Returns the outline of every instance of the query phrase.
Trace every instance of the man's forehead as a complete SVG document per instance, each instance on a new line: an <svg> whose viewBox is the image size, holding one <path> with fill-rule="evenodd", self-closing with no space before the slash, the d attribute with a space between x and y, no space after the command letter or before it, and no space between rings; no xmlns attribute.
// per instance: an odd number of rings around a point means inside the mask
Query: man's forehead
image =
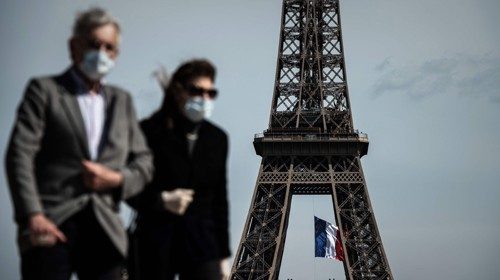
<svg viewBox="0 0 500 280"><path fill-rule="evenodd" d="M98 26L95 27L90 30L89 35L103 34L104 35L118 35L120 34L118 29L114 24L110 23L109 23L107 24L106 24Z"/></svg>

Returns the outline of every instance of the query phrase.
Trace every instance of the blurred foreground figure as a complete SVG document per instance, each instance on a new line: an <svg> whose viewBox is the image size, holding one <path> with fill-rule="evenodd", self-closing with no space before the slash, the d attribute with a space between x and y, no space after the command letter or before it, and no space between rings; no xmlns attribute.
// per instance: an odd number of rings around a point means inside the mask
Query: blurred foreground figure
<svg viewBox="0 0 500 280"><path fill-rule="evenodd" d="M228 142L226 134L219 128L207 120L213 109L213 103L218 91L214 89L215 69L211 63L205 60L192 60L180 66L174 74L164 90L165 95L163 106L149 118L143 121L141 125L154 156L154 165L156 172L152 181L140 195L132 199L130 203L138 212L137 225L135 233L135 263L130 270L132 279L153 280L171 280L177 273L181 280L192 279L227 279L229 272L228 258L230 255L228 229L228 207L226 189L226 163L228 151Z"/></svg>
<svg viewBox="0 0 500 280"><path fill-rule="evenodd" d="M118 53L120 29L115 19L104 10L94 8L80 14L76 19L72 37L69 41L72 64L62 75L31 79L18 110L6 157L6 167L18 231L18 242L21 258L22 279L69 279L74 271L80 279L119 279L128 248L126 234L119 216L119 203L141 191L152 176L152 159L137 121L130 95L119 88L105 84L103 78L112 68Z"/></svg>

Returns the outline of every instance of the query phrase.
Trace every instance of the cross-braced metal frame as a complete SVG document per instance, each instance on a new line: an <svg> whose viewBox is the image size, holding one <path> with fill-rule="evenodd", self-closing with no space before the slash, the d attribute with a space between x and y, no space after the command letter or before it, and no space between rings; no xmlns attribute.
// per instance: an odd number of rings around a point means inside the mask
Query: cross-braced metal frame
<svg viewBox="0 0 500 280"><path fill-rule="evenodd" d="M338 2L334 0L315 1L293 0L285 0L283 5L282 22L275 89L270 120L270 128L320 128L322 132L335 133L348 133L353 131L346 81Z"/></svg>
<svg viewBox="0 0 500 280"><path fill-rule="evenodd" d="M256 135L254 145L257 153L263 157L251 205L231 274L231 279L278 279L285 240L292 195L331 195L336 221L341 233L340 237L345 257L344 264L346 279L393 279L376 224L359 158L367 153L368 139L366 135L358 133L353 128L345 71L338 0L283 0L283 6L280 41L275 86L269 128L262 134Z"/></svg>

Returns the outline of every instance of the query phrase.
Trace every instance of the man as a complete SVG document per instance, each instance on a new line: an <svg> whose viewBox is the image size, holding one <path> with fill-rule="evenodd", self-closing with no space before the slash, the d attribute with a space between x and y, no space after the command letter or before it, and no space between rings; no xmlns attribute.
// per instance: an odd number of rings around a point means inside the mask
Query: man
<svg viewBox="0 0 500 280"><path fill-rule="evenodd" d="M120 273L127 250L127 239L119 214L119 202L140 192L152 176L152 158L138 124L130 95L121 89L106 84L102 79L112 68L119 52L120 28L116 20L104 10L95 7L82 13L77 17L69 44L72 66L63 75L31 79L18 110L6 156L6 167L18 231L18 242L21 258L21 271L23 279L69 279L74 271L80 279L120 279Z"/></svg>

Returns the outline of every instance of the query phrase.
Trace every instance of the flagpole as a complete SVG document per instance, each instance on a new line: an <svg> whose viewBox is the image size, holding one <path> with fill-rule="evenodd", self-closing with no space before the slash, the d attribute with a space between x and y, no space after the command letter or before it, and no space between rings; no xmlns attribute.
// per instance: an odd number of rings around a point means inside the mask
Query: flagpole
<svg viewBox="0 0 500 280"><path fill-rule="evenodd" d="M315 255L313 256L314 268L314 278L312 279L316 280L317 263L317 261ZM312 206L313 214L312 216L315 217L315 195L312 195L312 200L313 208ZM314 222L313 224L313 229L314 227ZM316 246L316 244L313 245Z"/></svg>

